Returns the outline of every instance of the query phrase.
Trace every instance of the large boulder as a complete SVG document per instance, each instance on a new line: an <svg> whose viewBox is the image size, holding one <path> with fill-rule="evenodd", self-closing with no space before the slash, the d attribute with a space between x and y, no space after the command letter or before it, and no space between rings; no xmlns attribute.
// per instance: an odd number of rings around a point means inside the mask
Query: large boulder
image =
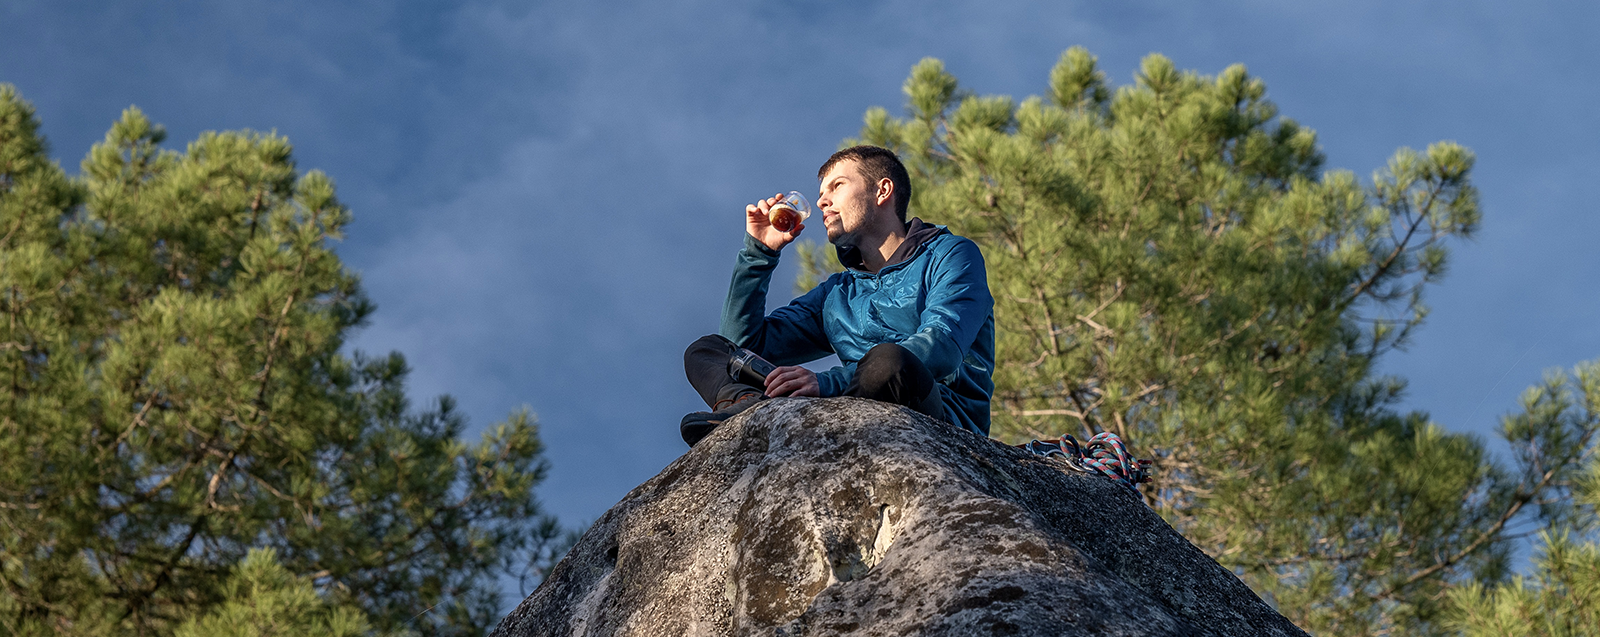
<svg viewBox="0 0 1600 637"><path fill-rule="evenodd" d="M536 591L499 624L494 636L733 635L1304 635L1224 568L1180 536L1130 490L1103 477L1072 473L1058 460L1041 458L895 406L861 399L771 399L728 422L601 517Z"/></svg>

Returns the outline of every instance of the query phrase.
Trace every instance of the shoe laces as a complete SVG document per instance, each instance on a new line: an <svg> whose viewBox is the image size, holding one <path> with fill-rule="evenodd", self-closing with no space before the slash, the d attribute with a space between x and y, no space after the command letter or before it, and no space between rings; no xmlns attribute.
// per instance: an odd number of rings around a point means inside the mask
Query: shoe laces
<svg viewBox="0 0 1600 637"><path fill-rule="evenodd" d="M730 408L742 403L758 399L761 394L753 393L744 393L732 399L725 399L717 402L712 409L714 411L721 411L726 408Z"/></svg>

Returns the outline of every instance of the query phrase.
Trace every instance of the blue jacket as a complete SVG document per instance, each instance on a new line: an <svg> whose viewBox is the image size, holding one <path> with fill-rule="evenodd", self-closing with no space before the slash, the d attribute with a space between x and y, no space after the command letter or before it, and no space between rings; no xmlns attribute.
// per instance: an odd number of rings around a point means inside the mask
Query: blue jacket
<svg viewBox="0 0 1600 637"><path fill-rule="evenodd" d="M920 358L938 382L947 419L981 435L989 434L994 354L993 300L988 289L983 257L974 242L913 218L908 228L908 239L877 275L861 270L858 254L840 250L841 262L849 267L770 315L765 315L766 294L780 255L746 234L722 316L721 335L778 365L796 365L836 353L844 364L816 374L822 397L840 396L852 381L858 361L875 345L896 342Z"/></svg>

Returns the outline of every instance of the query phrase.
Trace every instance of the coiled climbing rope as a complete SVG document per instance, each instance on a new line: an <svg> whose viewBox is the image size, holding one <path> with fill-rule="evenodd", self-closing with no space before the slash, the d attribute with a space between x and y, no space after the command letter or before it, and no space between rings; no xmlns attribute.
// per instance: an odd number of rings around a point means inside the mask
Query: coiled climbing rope
<svg viewBox="0 0 1600 637"><path fill-rule="evenodd" d="M1137 492L1137 484L1149 481L1149 460L1138 459L1131 456L1119 436L1109 432L1103 432L1093 436L1086 445L1081 446L1072 435L1064 435L1061 439L1045 440L1033 440L1018 447L1035 454L1047 457L1060 456L1074 470L1087 473L1099 473Z"/></svg>

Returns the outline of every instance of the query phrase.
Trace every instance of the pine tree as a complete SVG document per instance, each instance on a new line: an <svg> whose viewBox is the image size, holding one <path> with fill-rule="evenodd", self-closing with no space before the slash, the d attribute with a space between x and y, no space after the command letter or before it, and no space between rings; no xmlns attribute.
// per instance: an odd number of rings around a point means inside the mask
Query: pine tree
<svg viewBox="0 0 1600 637"><path fill-rule="evenodd" d="M1575 637L1594 634L1600 625L1600 543L1596 536L1600 523L1595 514L1600 508L1600 464L1587 440L1566 441L1569 449L1582 449L1583 472L1561 475L1558 471L1552 494L1540 500L1547 526L1539 534L1540 554L1534 559L1532 573L1501 584L1469 582L1448 592L1452 610L1446 623L1468 637ZM1553 428L1590 437L1600 419L1600 363L1594 362L1579 366L1573 375L1554 373L1522 395L1523 413L1503 420L1503 435L1514 440L1538 437L1540 430ZM1543 479L1540 458L1531 458L1525 464L1534 470L1533 479Z"/></svg>
<svg viewBox="0 0 1600 637"><path fill-rule="evenodd" d="M1472 235L1480 218L1469 150L1443 141L1422 152L1403 149L1365 185L1347 171L1325 171L1315 132L1277 113L1263 82L1236 64L1213 78L1179 70L1160 54L1145 58L1135 84L1111 90L1092 55L1076 47L1065 52L1050 74L1047 98L970 95L934 58L917 63L905 84L908 116L896 119L880 107L868 110L859 142L894 148L913 173L911 213L976 240L984 251L996 304L997 346L994 435L1009 442L1111 430L1157 461L1156 481L1145 492L1151 503L1198 545L1235 570L1298 624L1319 635L1441 631L1442 590L1467 577L1503 577L1510 524L1540 514L1527 507L1567 481L1595 426L1587 421L1544 421L1511 440L1523 453L1519 472L1499 468L1472 437L1447 433L1422 414L1395 411L1404 382L1375 374L1375 361L1404 342L1427 314L1422 291L1445 272L1448 240ZM836 268L812 252L801 268L813 280Z"/></svg>
<svg viewBox="0 0 1600 637"><path fill-rule="evenodd" d="M458 439L466 423L447 397L431 410L412 411L402 386L408 369L400 356L341 355L344 340L374 309L331 248L349 219L329 178L317 171L298 173L284 137L248 132L204 133L182 153L161 149L164 131L131 107L82 163L83 177L71 178L49 159L31 107L8 85L0 85L0 627L10 634L170 634L182 622L228 601L228 578L252 548L271 548L287 573L310 580L334 605L359 607L380 631L408 625L427 634L477 634L498 617L496 572L528 557L523 551L559 530L538 509L532 489L547 473L535 424L527 412L516 413L471 445Z"/></svg>
<svg viewBox="0 0 1600 637"><path fill-rule="evenodd" d="M1540 537L1544 549L1534 563L1535 573L1530 577L1517 576L1508 583L1493 587L1474 582L1450 591L1450 598L1457 608L1448 623L1467 637L1582 637L1593 634L1600 622L1600 544L1574 542L1570 535L1544 533Z"/></svg>
<svg viewBox="0 0 1600 637"><path fill-rule="evenodd" d="M360 609L335 606L317 594L311 580L291 574L277 562L275 550L269 548L251 550L237 566L223 588L222 596L226 601L202 615L188 620L175 631L174 637L259 637L305 635L336 637L358 637L371 631Z"/></svg>

